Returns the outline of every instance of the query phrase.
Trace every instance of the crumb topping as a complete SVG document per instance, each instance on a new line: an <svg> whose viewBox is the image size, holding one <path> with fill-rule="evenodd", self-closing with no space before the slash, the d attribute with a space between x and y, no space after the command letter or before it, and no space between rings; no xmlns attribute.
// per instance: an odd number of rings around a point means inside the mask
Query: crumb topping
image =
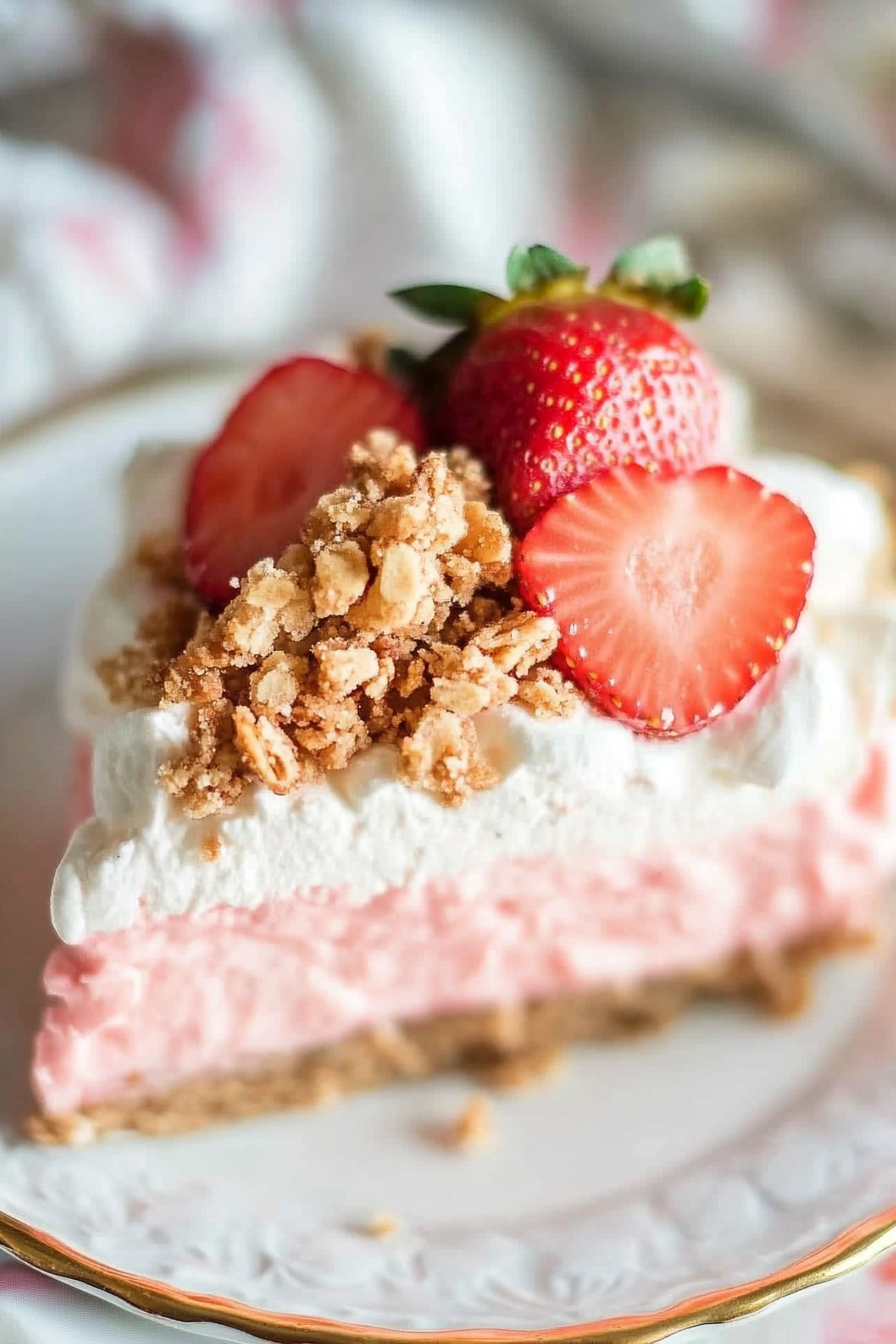
<svg viewBox="0 0 896 1344"><path fill-rule="evenodd" d="M351 362L361 368L382 376L388 376L389 351L392 343L389 332L384 327L372 326L357 330L348 344L348 355Z"/></svg>
<svg viewBox="0 0 896 1344"><path fill-rule="evenodd" d="M215 862L220 855L221 849L221 841L219 836L215 835L209 835L204 838L201 847L201 855L204 862Z"/></svg>
<svg viewBox="0 0 896 1344"><path fill-rule="evenodd" d="M95 669L112 705L125 705L129 708L150 708L158 705L166 673L171 660L178 655L195 632L200 613L199 603L188 592L182 592L166 598L140 621L133 642L111 656L98 661Z"/></svg>
<svg viewBox="0 0 896 1344"><path fill-rule="evenodd" d="M485 1097L480 1094L475 1094L469 1100L461 1113L447 1129L444 1136L446 1146L460 1151L467 1152L482 1148L491 1143L494 1137L494 1122L492 1109Z"/></svg>
<svg viewBox="0 0 896 1344"><path fill-rule="evenodd" d="M401 1227L400 1219L394 1214L387 1211L382 1211L372 1215L361 1230L367 1235L377 1239L385 1239L397 1233Z"/></svg>
<svg viewBox="0 0 896 1344"><path fill-rule="evenodd" d="M183 546L179 537L174 532L164 531L143 536L138 541L134 555L135 562L149 572L154 582L187 593L188 587L185 570Z"/></svg>
<svg viewBox="0 0 896 1344"><path fill-rule="evenodd" d="M490 486L482 464L461 447L418 456L391 432L373 431L351 450L347 483L317 501L300 536L279 558L254 564L219 615L204 611L184 588L170 548L146 544L138 558L174 595L142 623L136 641L97 669L113 701L145 706L187 704L193 709L188 750L160 770L162 784L194 818L210 816L233 806L249 783L258 779L275 794L286 794L348 764L355 754L376 741L397 746L401 781L455 807L499 778L482 752L473 719L485 709L513 701L538 717L571 714L581 697L549 662L559 635L553 620L528 611L518 594L512 572L512 537L503 516L490 505Z"/></svg>

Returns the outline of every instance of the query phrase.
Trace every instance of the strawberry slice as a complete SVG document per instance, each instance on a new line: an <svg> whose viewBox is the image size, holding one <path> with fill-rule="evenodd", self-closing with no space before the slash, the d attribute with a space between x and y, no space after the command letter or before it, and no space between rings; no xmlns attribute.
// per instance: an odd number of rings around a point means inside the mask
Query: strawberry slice
<svg viewBox="0 0 896 1344"><path fill-rule="evenodd" d="M648 735L675 737L692 732L732 709L778 660L802 613L812 576L815 533L807 517L794 503L728 466L708 467L689 476L665 477L635 465L604 473L551 505L525 536L516 559L523 596L534 609L552 614L560 626L560 662L598 708Z"/></svg>
<svg viewBox="0 0 896 1344"><path fill-rule="evenodd" d="M199 455L192 470L186 510L185 553L188 578L200 596L211 604L221 604L234 595L230 579L243 576L252 564L267 556L275 557L298 537L304 518L319 497L343 482L349 447L372 428L391 428L419 449L423 443L423 429L417 410L397 387L368 371L343 367L321 358L301 356L271 368L237 403L217 436Z"/></svg>

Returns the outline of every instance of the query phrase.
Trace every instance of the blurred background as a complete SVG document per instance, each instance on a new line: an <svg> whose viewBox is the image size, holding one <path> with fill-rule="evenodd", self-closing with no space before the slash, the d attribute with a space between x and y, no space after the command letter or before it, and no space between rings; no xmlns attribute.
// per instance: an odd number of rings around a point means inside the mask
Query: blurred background
<svg viewBox="0 0 896 1344"><path fill-rule="evenodd" d="M896 4L891 0L0 0L0 430L98 387L160 367L264 357L313 336L351 326L404 322L383 297L388 287L438 277L495 286L511 243L543 240L599 268L625 243L660 229L684 233L715 290L700 336L724 363L758 387L763 427L831 456L896 457Z"/></svg>

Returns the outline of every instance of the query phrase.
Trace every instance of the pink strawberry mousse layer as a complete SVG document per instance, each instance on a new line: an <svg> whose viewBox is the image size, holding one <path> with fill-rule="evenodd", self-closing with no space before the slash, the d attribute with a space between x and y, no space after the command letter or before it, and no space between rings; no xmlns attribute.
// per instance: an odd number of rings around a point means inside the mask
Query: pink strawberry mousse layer
<svg viewBox="0 0 896 1344"><path fill-rule="evenodd" d="M36 1095L47 1113L58 1114L219 1068L250 1068L268 1056L319 1046L370 1024L566 993L606 984L635 984L647 977L688 973L743 949L772 950L823 932L868 932L877 926L880 886L892 862L896 753L873 747L860 781L847 798L796 802L763 824L717 843L640 861L585 853L566 863L556 857L502 862L475 872L386 891L361 908L347 908L338 889L269 901L255 910L220 906L198 916L174 916L88 937L77 946L59 946L46 965L45 987L52 1000L37 1038L32 1072Z"/></svg>

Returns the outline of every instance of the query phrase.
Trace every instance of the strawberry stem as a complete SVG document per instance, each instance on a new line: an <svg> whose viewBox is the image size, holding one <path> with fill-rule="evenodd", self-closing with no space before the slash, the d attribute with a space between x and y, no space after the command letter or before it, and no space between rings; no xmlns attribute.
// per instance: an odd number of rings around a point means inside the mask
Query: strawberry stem
<svg viewBox="0 0 896 1344"><path fill-rule="evenodd" d="M606 296L664 311L675 318L696 318L702 313L708 301L710 290L708 282L693 272L690 258L682 241L673 235L660 235L627 249L616 258L600 290Z"/></svg>
<svg viewBox="0 0 896 1344"><path fill-rule="evenodd" d="M506 278L508 287L513 295L536 292L553 281L566 276L587 277L589 268L579 265L552 248L542 244L535 244L528 248L515 245L506 262Z"/></svg>
<svg viewBox="0 0 896 1344"><path fill-rule="evenodd" d="M455 284L423 284L391 291L390 296L418 315L460 329L427 357L419 359L406 349L393 348L389 356L389 372L419 400L432 434L438 435L438 403L453 372L479 330L501 321L507 314L522 305L573 299L583 293L597 293L619 302L654 309L675 318L696 318L705 308L709 295L709 283L693 273L686 249L678 238L664 234L624 250L615 260L605 280L595 288L587 285L589 270L547 245L515 246L508 257L505 274L511 297L503 297L479 288Z"/></svg>
<svg viewBox="0 0 896 1344"><path fill-rule="evenodd" d="M390 296L422 317L471 330L500 321L504 314L522 303L547 301L587 291L588 269L542 243L527 247L515 246L508 257L505 274L511 298L504 298L479 288L454 284L424 284L392 291ZM685 245L674 235L660 235L628 248L617 256L605 280L593 291L615 300L663 311L674 318L698 318L709 299L709 282L694 273Z"/></svg>

